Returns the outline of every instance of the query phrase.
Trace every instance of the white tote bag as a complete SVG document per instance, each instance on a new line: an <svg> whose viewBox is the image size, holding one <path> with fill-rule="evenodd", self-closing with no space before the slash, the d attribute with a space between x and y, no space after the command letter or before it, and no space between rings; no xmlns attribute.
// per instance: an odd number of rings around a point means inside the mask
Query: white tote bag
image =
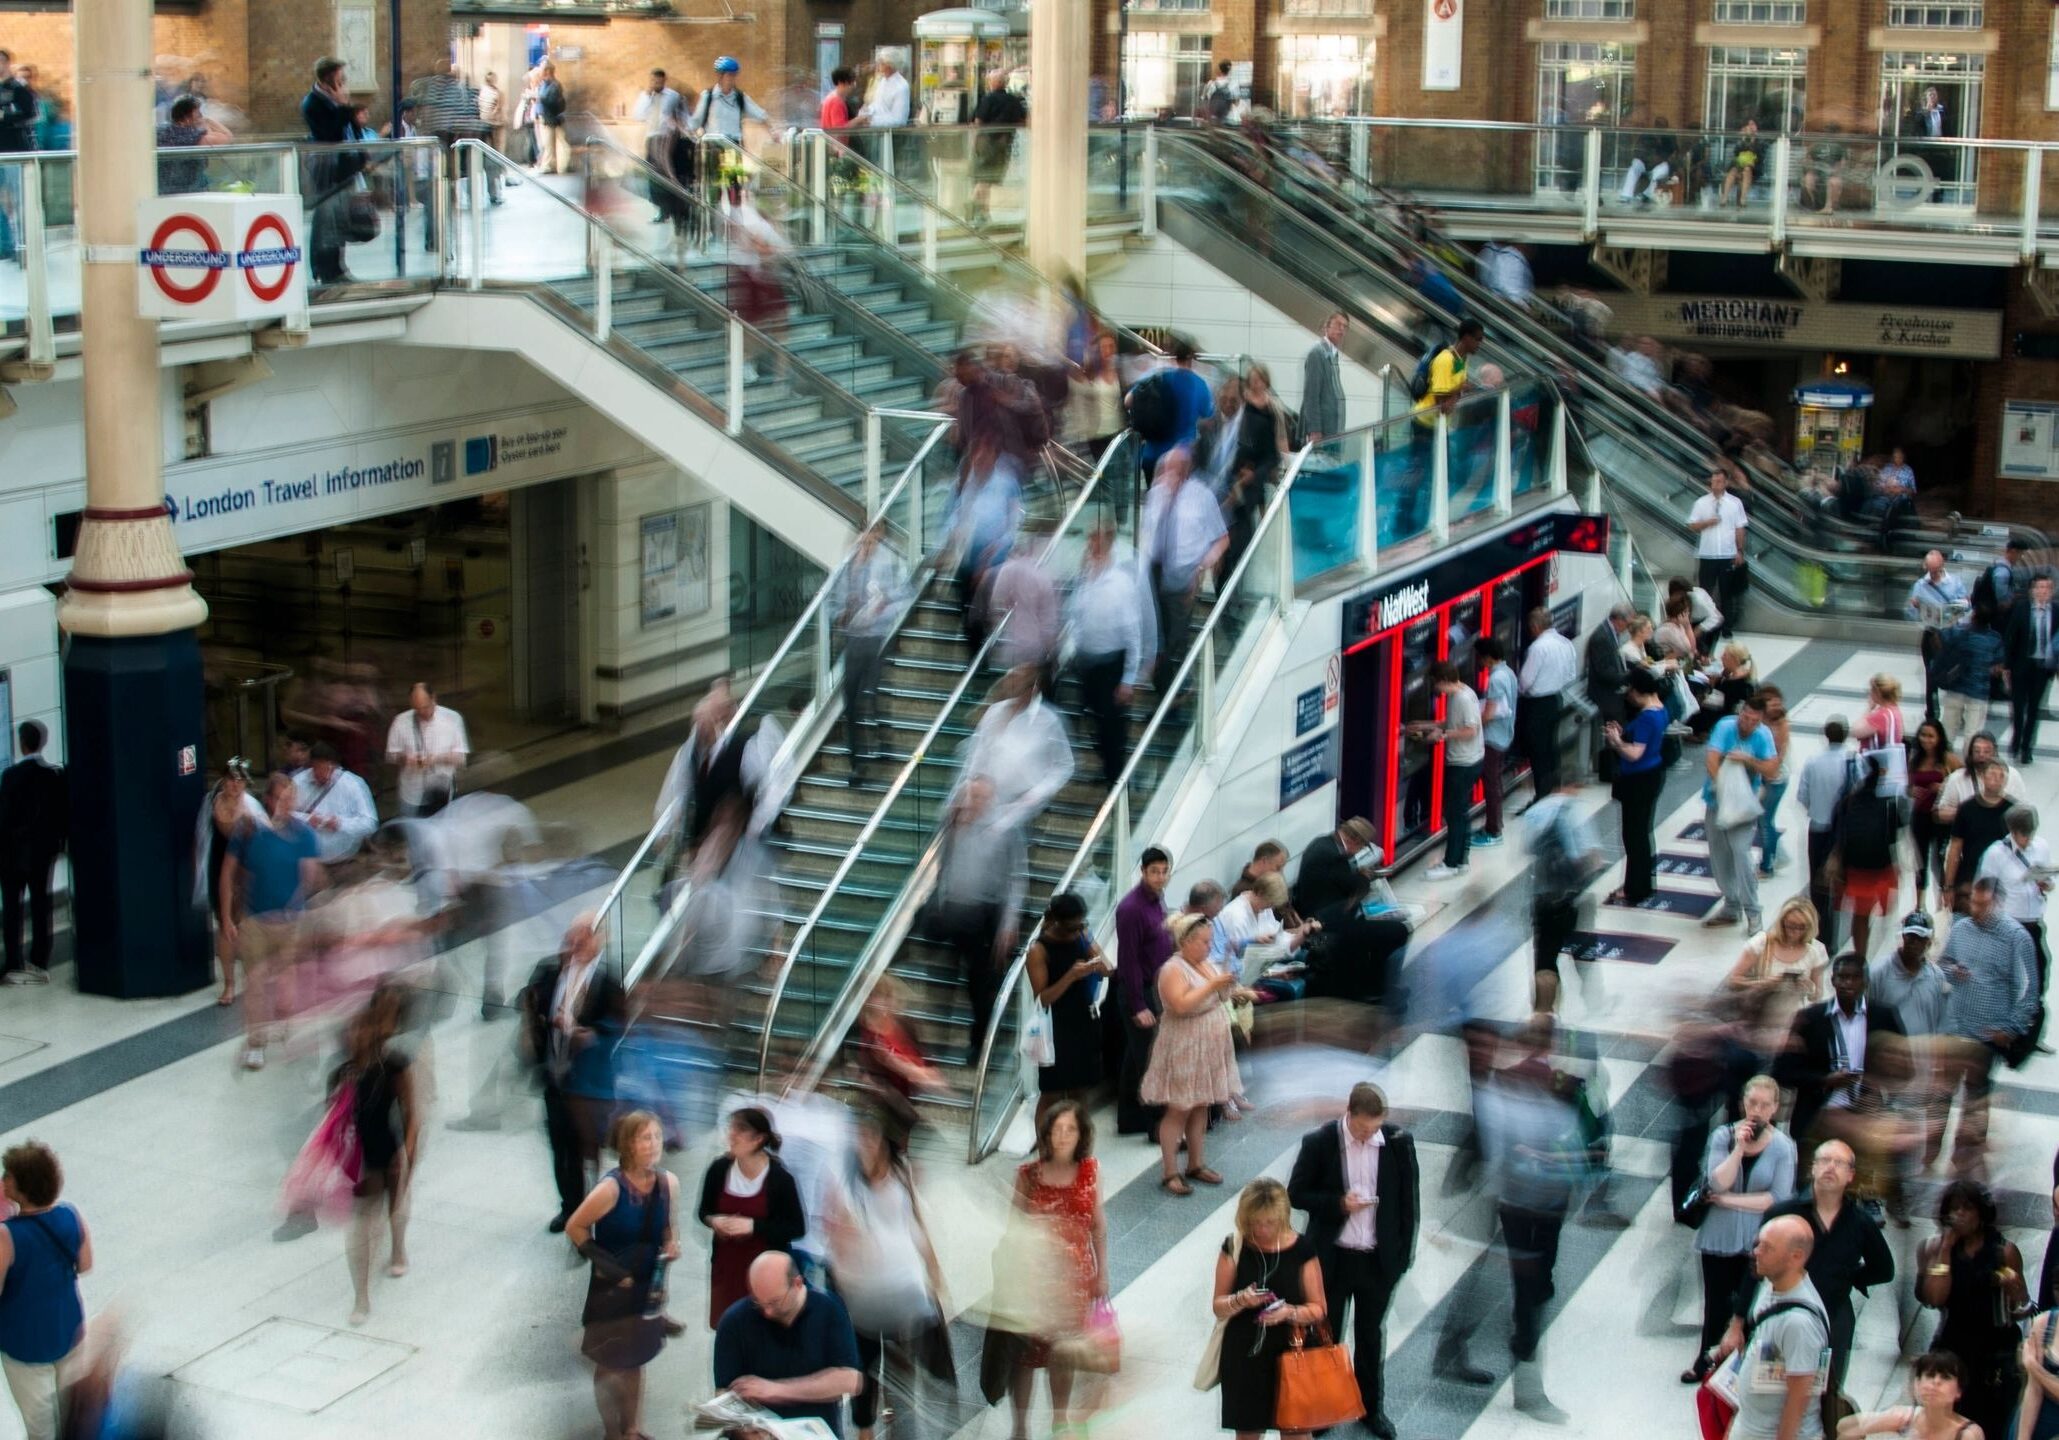
<svg viewBox="0 0 2059 1440"><path fill-rule="evenodd" d="M1715 783L1715 822L1718 829L1727 830L1758 822L1763 812L1762 803L1753 786L1751 773L1744 765L1726 760L1719 768Z"/></svg>

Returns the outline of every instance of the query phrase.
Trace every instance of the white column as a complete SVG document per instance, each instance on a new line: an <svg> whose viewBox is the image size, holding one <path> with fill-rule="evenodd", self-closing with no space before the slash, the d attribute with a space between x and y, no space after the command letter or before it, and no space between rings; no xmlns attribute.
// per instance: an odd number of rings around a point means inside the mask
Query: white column
<svg viewBox="0 0 2059 1440"><path fill-rule="evenodd" d="M1039 0L1031 8L1031 72L1037 80L1028 133L1031 151L1027 242L1031 262L1050 279L1085 275L1088 74L1084 59L1091 46L1088 0Z"/></svg>

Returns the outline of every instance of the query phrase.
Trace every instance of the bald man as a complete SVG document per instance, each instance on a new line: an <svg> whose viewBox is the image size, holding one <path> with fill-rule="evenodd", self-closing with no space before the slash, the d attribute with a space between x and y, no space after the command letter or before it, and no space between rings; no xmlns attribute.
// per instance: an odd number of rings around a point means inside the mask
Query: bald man
<svg viewBox="0 0 2059 1440"><path fill-rule="evenodd" d="M713 1356L714 1379L718 1386L785 1419L817 1418L841 1437L843 1400L860 1392L862 1380L856 1337L841 1299L806 1284L790 1255L770 1251L753 1261L748 1272L748 1298L735 1302L722 1317L716 1331Z"/></svg>
<svg viewBox="0 0 2059 1440"><path fill-rule="evenodd" d="M1893 1254L1876 1219L1850 1195L1856 1171L1855 1153L1846 1142L1830 1138L1816 1147L1807 1191L1769 1207L1767 1221L1785 1217L1797 1217L1809 1227L1813 1247L1805 1269L1830 1322L1832 1361L1825 1395L1837 1393L1849 1363L1856 1328L1851 1291L1892 1283L1896 1272ZM1731 1349L1742 1341L1742 1326L1755 1297L1756 1283L1741 1288L1727 1342Z"/></svg>
<svg viewBox="0 0 2059 1440"><path fill-rule="evenodd" d="M1729 1432L1729 1440L1823 1440L1822 1397L1829 1366L1830 1324L1821 1297L1806 1273L1815 1240L1808 1219L1789 1215L1768 1220L1759 1232L1752 1257L1760 1281L1745 1325L1726 1335L1715 1351L1720 1361L1742 1347L1744 1363L1738 1386L1739 1408Z"/></svg>

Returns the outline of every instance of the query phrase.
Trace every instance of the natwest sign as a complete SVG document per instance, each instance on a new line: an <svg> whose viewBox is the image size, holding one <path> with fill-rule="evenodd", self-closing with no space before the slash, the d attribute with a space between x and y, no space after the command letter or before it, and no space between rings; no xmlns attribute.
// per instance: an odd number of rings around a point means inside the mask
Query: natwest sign
<svg viewBox="0 0 2059 1440"><path fill-rule="evenodd" d="M180 194L150 198L138 206L138 302L141 315L159 319L236 320L291 315L306 308L302 202L297 195Z"/></svg>
<svg viewBox="0 0 2059 1440"><path fill-rule="evenodd" d="M1384 630L1406 622L1424 613L1430 608L1428 579L1424 579L1402 587L1378 599L1375 609L1377 629Z"/></svg>

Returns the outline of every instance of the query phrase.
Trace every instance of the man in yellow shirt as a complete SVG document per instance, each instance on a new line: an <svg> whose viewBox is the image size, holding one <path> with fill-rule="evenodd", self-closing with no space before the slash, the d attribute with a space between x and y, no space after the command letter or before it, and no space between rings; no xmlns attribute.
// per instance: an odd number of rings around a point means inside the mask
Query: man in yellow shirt
<svg viewBox="0 0 2059 1440"><path fill-rule="evenodd" d="M1427 427L1430 423L1428 413L1434 409L1449 414L1455 407L1466 386L1469 357L1477 351L1484 339L1484 328L1479 320L1470 318L1461 322L1454 340L1435 354L1430 367L1428 388L1413 406L1415 412L1426 417L1422 423Z"/></svg>
<svg viewBox="0 0 2059 1440"><path fill-rule="evenodd" d="M1433 353L1424 394L1414 402L1409 483L1398 502L1392 540L1402 540L1420 533L1428 523L1428 504L1433 481L1437 415L1452 413L1467 387L1469 358L1478 350L1484 338L1484 327L1478 319L1463 319L1453 340Z"/></svg>

